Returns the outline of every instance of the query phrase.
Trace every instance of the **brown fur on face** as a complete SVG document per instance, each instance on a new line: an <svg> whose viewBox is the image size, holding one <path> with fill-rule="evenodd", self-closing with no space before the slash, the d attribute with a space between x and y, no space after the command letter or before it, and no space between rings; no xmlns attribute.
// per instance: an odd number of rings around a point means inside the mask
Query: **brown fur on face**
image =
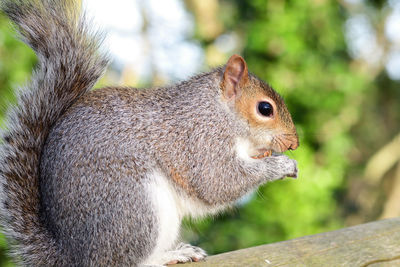
<svg viewBox="0 0 400 267"><path fill-rule="evenodd" d="M253 75L248 73L245 61L239 56L235 55L228 61L224 75L223 91L230 93L225 93L227 102L233 102L237 112L248 122L250 129L249 138L254 146L253 153L259 153L255 158L263 158L259 155L270 155L269 150L273 150L277 152L283 152L287 150L293 150L297 148L299 144L297 133L289 112L281 96L268 85ZM263 101L270 103L273 108L273 113L270 117L266 117L258 112L258 104Z"/></svg>
<svg viewBox="0 0 400 267"><path fill-rule="evenodd" d="M283 152L290 149L296 149L298 146L298 138L294 124L283 100L271 87L254 77L251 78L246 87L242 89L242 94L236 101L235 105L238 111L248 122L250 126L250 138L260 153L264 153L266 149L271 149L277 152ZM258 112L258 104L263 101L270 103L273 108L273 114L269 117L264 116Z"/></svg>

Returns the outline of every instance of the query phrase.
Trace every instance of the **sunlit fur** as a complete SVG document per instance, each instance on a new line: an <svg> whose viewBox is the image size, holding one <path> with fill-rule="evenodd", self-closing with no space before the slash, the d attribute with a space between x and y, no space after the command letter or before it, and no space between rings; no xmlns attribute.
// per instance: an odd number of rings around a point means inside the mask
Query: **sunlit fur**
<svg viewBox="0 0 400 267"><path fill-rule="evenodd" d="M28 266L136 266L146 263L162 265L168 262L190 260L206 254L201 249L185 244L176 246L175 241L178 234L181 217L185 215L196 216L211 214L228 206L263 183L297 174L296 161L282 155L252 160L245 145L255 146L263 144L272 128L251 120L238 105L225 97L229 95L236 99L235 90L251 88L244 94L242 102L250 97L250 92L262 90L275 102L280 119L290 125L291 119L286 108L277 95L253 76L231 77L230 83L224 79L230 75L247 75L243 68L244 60L236 54L225 66L169 87L146 89L111 87L90 91L104 70L108 61L98 50L99 43L74 8L75 1L61 0L2 0L2 9L18 27L24 41L32 47L38 56L39 62L28 85L20 91L18 103L8 114L7 129L2 134L3 142L0 147L0 166L2 228L13 246L12 250L20 264ZM234 84L240 82L240 87L220 87ZM244 82L249 77L250 84Z"/></svg>

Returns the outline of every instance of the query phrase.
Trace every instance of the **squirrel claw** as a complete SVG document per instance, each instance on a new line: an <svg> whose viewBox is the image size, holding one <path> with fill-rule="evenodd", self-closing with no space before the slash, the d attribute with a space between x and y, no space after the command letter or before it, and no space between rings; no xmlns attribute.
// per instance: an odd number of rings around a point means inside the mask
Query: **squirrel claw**
<svg viewBox="0 0 400 267"><path fill-rule="evenodd" d="M294 173L289 174L286 176L292 178L297 179L298 170L296 165Z"/></svg>
<svg viewBox="0 0 400 267"><path fill-rule="evenodd" d="M272 154L272 150L266 150L264 153L259 155L253 156L250 158L257 159L261 159L265 157L270 157Z"/></svg>

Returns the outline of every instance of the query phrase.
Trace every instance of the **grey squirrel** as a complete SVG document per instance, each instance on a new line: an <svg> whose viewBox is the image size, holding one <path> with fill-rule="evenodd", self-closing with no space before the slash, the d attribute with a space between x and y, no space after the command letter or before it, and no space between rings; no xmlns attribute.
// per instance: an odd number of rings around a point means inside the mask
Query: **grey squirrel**
<svg viewBox="0 0 400 267"><path fill-rule="evenodd" d="M73 0L1 0L1 8L16 25L22 38L38 55L38 65L26 87L18 92L18 104L7 114L7 129L2 131L0 151L1 210L3 230L11 243L13 253L20 264L31 266L152 266L202 260L207 254L201 249L184 243L177 244L181 219L185 216L197 217L218 212L231 205L239 198L265 182L297 175L297 162L280 153L298 147L298 137L290 115L282 99L271 87L248 72L246 63L242 57L233 54L226 65L172 86L142 90L131 88L111 87L90 91L105 69L109 59L98 51L100 40L99 36L91 31Z"/></svg>

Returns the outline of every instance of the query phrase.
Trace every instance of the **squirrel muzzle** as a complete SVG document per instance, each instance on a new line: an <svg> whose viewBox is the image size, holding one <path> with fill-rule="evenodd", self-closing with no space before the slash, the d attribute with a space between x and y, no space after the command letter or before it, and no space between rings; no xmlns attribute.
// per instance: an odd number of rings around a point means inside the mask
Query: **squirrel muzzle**
<svg viewBox="0 0 400 267"><path fill-rule="evenodd" d="M272 143L269 147L268 149L260 149L258 150L258 154L254 156L251 157L254 159L259 159L271 156L273 155L273 152L278 153L282 153L288 150L294 150L298 148L299 144L299 142L297 134L295 135L288 135L278 136L274 138Z"/></svg>

